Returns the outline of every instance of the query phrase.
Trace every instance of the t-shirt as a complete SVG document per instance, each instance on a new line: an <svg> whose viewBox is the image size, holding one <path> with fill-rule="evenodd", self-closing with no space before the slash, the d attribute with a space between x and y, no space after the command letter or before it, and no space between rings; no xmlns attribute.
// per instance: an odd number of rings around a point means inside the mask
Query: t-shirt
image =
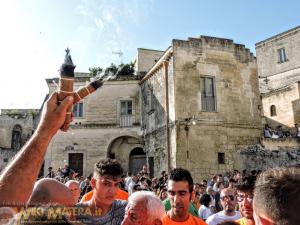
<svg viewBox="0 0 300 225"><path fill-rule="evenodd" d="M205 205L201 205L200 209L199 207L198 215L201 219L206 220L211 214L212 216L212 213L210 209L211 208L206 207Z"/></svg>
<svg viewBox="0 0 300 225"><path fill-rule="evenodd" d="M189 209L189 213L193 215L194 216L198 216L198 212L194 205L191 203L190 202ZM163 203L165 207L165 210L166 212L170 210L171 208L171 204L169 199L168 198L164 200Z"/></svg>
<svg viewBox="0 0 300 225"><path fill-rule="evenodd" d="M105 225L120 225L123 220L125 212L125 208L127 204L127 201L119 200L114 200L112 204L111 210L103 216L99 216L83 215L77 216L76 219L77 220L85 224L92 225L100 225L98 224ZM81 206L79 203L78 206Z"/></svg>
<svg viewBox="0 0 300 225"><path fill-rule="evenodd" d="M190 214L188 220L187 220L183 222L177 222L170 219L168 215L165 215L163 219L163 225L208 225L205 222L198 218Z"/></svg>
<svg viewBox="0 0 300 225"><path fill-rule="evenodd" d="M128 200L128 193L119 188L116 194L115 199L124 200ZM85 202L89 201L92 198L93 194L93 190L85 194L82 198L80 202Z"/></svg>
<svg viewBox="0 0 300 225"><path fill-rule="evenodd" d="M206 223L209 225L217 225L217 224L222 222L225 221L233 221L237 220L241 218L241 215L239 211L235 211L235 215L233 216L228 216L224 214L224 211L221 211L217 213L212 215L207 218Z"/></svg>
<svg viewBox="0 0 300 225"><path fill-rule="evenodd" d="M247 225L246 220L244 217L240 219L235 221L236 222L240 225Z"/></svg>

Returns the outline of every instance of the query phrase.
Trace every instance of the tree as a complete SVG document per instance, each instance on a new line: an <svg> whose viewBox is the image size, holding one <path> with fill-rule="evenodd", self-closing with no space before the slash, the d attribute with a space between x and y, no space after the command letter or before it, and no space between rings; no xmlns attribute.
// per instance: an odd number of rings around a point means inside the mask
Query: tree
<svg viewBox="0 0 300 225"><path fill-rule="evenodd" d="M111 65L105 69L104 73L104 77L105 76L111 75L109 74L115 75L118 70L118 67L113 63L111 63Z"/></svg>
<svg viewBox="0 0 300 225"><path fill-rule="evenodd" d="M91 67L93 68L89 68L90 76L93 77L94 77L102 73L103 69L100 67Z"/></svg>
<svg viewBox="0 0 300 225"><path fill-rule="evenodd" d="M113 75L119 76L126 75L134 75L135 70L134 69L134 63L130 62L132 63L126 64L120 64L118 67L117 65L113 63L104 70L100 67L95 67L89 68L91 78L92 77L94 77L102 73L102 77L105 77Z"/></svg>
<svg viewBox="0 0 300 225"><path fill-rule="evenodd" d="M128 64L123 65L125 64L121 64L120 63L119 68L116 75L133 75L135 71L134 69L134 65L132 62Z"/></svg>

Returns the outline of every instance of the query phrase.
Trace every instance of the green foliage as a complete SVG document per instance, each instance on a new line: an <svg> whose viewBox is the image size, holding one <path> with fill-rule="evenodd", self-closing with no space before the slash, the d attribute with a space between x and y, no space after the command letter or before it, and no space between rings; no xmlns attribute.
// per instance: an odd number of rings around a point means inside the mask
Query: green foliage
<svg viewBox="0 0 300 225"><path fill-rule="evenodd" d="M93 68L89 68L90 76L93 77L94 77L102 73L103 69L100 67L91 67Z"/></svg>
<svg viewBox="0 0 300 225"><path fill-rule="evenodd" d="M128 64L120 64L118 67L117 65L113 63L104 70L100 67L97 67L89 68L91 78L92 77L94 77L101 74L101 75L105 77L109 75L115 75L119 76L126 75L134 75L135 70L134 69L134 65L132 62Z"/></svg>
<svg viewBox="0 0 300 225"><path fill-rule="evenodd" d="M134 69L134 65L132 62L128 64L120 64L119 67L117 74L118 75L134 75L135 70Z"/></svg>
<svg viewBox="0 0 300 225"><path fill-rule="evenodd" d="M111 63L111 65L105 69L104 74L104 76L111 75L109 74L115 75L118 70L118 67L113 63Z"/></svg>

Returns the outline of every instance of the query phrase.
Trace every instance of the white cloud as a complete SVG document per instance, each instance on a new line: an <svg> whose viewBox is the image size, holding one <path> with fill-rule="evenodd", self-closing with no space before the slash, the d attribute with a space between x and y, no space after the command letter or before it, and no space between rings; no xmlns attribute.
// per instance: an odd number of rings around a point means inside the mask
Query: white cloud
<svg viewBox="0 0 300 225"><path fill-rule="evenodd" d="M87 10L83 5L78 5L76 8L76 10L80 15L87 16L90 14Z"/></svg>
<svg viewBox="0 0 300 225"><path fill-rule="evenodd" d="M104 10L103 14L103 18L105 22L112 23L113 23L113 20L112 9L108 10L107 8L106 10Z"/></svg>
<svg viewBox="0 0 300 225"><path fill-rule="evenodd" d="M104 24L101 18L95 18L94 20L97 27L100 31L103 30L104 26Z"/></svg>
<svg viewBox="0 0 300 225"><path fill-rule="evenodd" d="M124 54L124 61L127 62L126 57L126 51L135 47L134 41L135 35L130 28L133 25L141 24L147 13L147 5L149 1L119 0L83 0L76 6L72 6L75 11L75 15L74 20L70 20L74 11L70 10L65 13L65 17L61 18L62 24L44 23L51 18L41 18L41 21L27 17L38 11L43 15L43 10L50 11L47 15L51 15L52 7L47 8L42 4L28 6L17 1L7 1L5 0L0 2L0 58L1 66L0 87L0 96L6 96L1 98L0 103L0 108L14 107L21 108L40 107L48 89L46 85L45 78L57 76L59 67L63 59L64 53L61 48L70 47L73 61L77 66L75 71L86 72L91 66L100 66L104 67L108 65L112 62L116 63L120 63L120 58L111 52L121 50ZM66 32L61 35L60 31ZM67 27L61 27L65 25L70 25ZM46 24L48 27L42 27ZM68 29L72 26L72 30Z"/></svg>
<svg viewBox="0 0 300 225"><path fill-rule="evenodd" d="M77 8L85 13L84 17L90 21L89 26L95 26L94 34L94 42L100 45L104 45L104 47L99 47L99 50L105 51L100 54L112 54L111 51L117 51L122 50L123 52L129 48L129 47L134 46L134 33L130 29L133 24L138 25L142 25L143 19L147 17L148 13L151 8L153 4L152 0L145 1L129 0L124 1L116 0L105 0L101 1L91 0L89 1L83 0Z"/></svg>

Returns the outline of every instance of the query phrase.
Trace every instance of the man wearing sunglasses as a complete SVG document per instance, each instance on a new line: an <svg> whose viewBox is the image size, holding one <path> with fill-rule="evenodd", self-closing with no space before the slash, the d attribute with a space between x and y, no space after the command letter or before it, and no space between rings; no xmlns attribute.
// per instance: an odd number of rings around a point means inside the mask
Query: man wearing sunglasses
<svg viewBox="0 0 300 225"><path fill-rule="evenodd" d="M233 221L237 220L241 218L241 216L240 212L236 211L235 210L236 205L237 203L235 191L234 189L226 188L222 190L220 194L221 204L223 208L223 210L217 213L212 215L207 218L206 223L209 225L216 225L224 221Z"/></svg>

